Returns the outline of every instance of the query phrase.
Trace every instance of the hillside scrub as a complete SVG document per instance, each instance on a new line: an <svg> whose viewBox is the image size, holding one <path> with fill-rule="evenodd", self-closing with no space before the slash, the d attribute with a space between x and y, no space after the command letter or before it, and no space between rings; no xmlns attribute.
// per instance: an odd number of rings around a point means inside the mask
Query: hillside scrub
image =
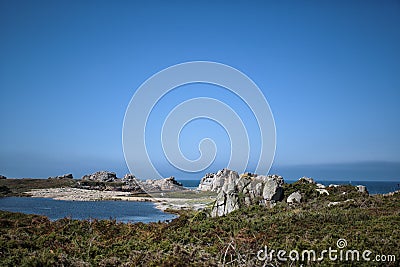
<svg viewBox="0 0 400 267"><path fill-rule="evenodd" d="M378 195L370 196L358 193L350 188L335 188L329 196L316 194L310 189L313 185L301 186L296 184L286 187L287 193L299 191L312 197L301 203L292 205L281 202L271 208L254 205L237 210L225 216L213 218L209 217L209 211L176 211L181 215L169 223L120 223L113 220L86 220L82 221L66 218L51 222L45 217L0 211L0 266L199 266L263 266L266 262L278 266L286 266L304 264L315 266L376 266L376 262L356 261L331 261L327 256L321 261L314 261L308 258L293 264L291 261L281 262L274 259L271 263L257 257L257 253L266 247L276 250L314 250L318 253L330 247L337 249L337 241L344 238L347 242L347 249L370 250L374 254L393 254L397 261L385 262L384 266L398 266L400 246L400 193L389 196ZM327 207L330 201L341 201L338 205ZM351 197L351 201L344 201L343 196Z"/></svg>

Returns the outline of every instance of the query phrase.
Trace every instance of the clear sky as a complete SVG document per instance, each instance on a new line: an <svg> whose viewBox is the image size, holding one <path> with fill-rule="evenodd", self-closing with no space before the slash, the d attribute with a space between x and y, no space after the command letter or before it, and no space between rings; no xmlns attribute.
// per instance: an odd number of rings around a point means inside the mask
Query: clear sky
<svg viewBox="0 0 400 267"><path fill-rule="evenodd" d="M77 177L99 170L114 170L120 177L127 171L122 151L121 136L124 113L135 90L150 76L171 65L194 60L203 60L219 62L233 66L247 75L260 87L269 103L275 119L277 134L276 166L331 164L362 162L400 162L400 1L76 1L16 1L0 0L0 173L9 177L47 177L71 172ZM187 146L182 149L190 158L191 148ZM225 136L221 129L216 129L217 136ZM392 174L400 177L399 171Z"/></svg>

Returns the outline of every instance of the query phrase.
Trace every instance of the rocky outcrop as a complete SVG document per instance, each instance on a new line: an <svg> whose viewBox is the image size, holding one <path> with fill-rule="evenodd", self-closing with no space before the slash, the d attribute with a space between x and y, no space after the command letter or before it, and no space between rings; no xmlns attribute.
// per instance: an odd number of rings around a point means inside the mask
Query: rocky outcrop
<svg viewBox="0 0 400 267"><path fill-rule="evenodd" d="M188 190L172 177L166 178L158 180L148 180L144 181L136 178L133 174L127 174L121 179L117 178L115 172L101 171L88 175L83 176L81 181L78 182L78 187L82 189L114 191L120 191L136 193L141 193L148 192L146 193L169 191L173 191Z"/></svg>
<svg viewBox="0 0 400 267"><path fill-rule="evenodd" d="M366 186L362 185L357 185L356 187L358 192L363 193L369 194L368 193L368 191Z"/></svg>
<svg viewBox="0 0 400 267"><path fill-rule="evenodd" d="M207 173L201 180L199 185L197 189L201 191L214 191L214 187L213 183L214 183L216 177L214 176L217 174L211 173Z"/></svg>
<svg viewBox="0 0 400 267"><path fill-rule="evenodd" d="M130 174L126 174L122 179L122 181L125 185L122 186L122 191L141 192L143 192L143 190L139 182L134 175Z"/></svg>
<svg viewBox="0 0 400 267"><path fill-rule="evenodd" d="M238 179L239 177L238 173L234 171L229 170L225 168L225 169L219 171L215 174L216 173L209 173L207 174L202 178L198 187L198 190L203 191L208 191L219 192L223 186L226 180L231 179Z"/></svg>
<svg viewBox="0 0 400 267"><path fill-rule="evenodd" d="M89 175L84 175L82 178L83 181L87 181L104 182L115 182L117 178L115 173L113 172L104 171L100 171Z"/></svg>
<svg viewBox="0 0 400 267"><path fill-rule="evenodd" d="M137 192L141 192L140 191L149 193L162 192L176 191L187 190L182 184L175 180L173 176L167 178L156 180L147 180L145 181L137 179L134 175L128 174L121 180L126 184L122 187L124 192L126 190Z"/></svg>
<svg viewBox="0 0 400 267"><path fill-rule="evenodd" d="M218 192L219 192L211 212L211 216L216 217L225 215L235 210L247 205L256 204L264 205L268 206L283 199L283 190L282 186L284 182L282 177L277 175L260 176L248 174L241 175L240 178L237 172L225 169L217 173L222 174L220 177L224 177L224 182ZM212 191L219 190L214 188Z"/></svg>
<svg viewBox="0 0 400 267"><path fill-rule="evenodd" d="M240 208L239 201L239 195L240 191L237 185L239 184L239 176L236 172L225 169L217 173L230 174L225 176L223 186L219 189L219 193L215 202L212 209L211 214L212 217L222 216ZM215 191L214 189L209 191Z"/></svg>
<svg viewBox="0 0 400 267"><path fill-rule="evenodd" d="M312 184L316 184L316 183L313 178L305 177L301 177L299 180L299 182L307 183Z"/></svg>
<svg viewBox="0 0 400 267"><path fill-rule="evenodd" d="M174 191L186 190L187 189L182 186L182 184L175 180L175 179L172 175L171 177L157 180L151 180L141 181L140 184L145 191L148 192L172 191Z"/></svg>
<svg viewBox="0 0 400 267"><path fill-rule="evenodd" d="M318 188L315 190L318 191L320 195L327 194L325 195L330 195L328 191L326 189Z"/></svg>
<svg viewBox="0 0 400 267"><path fill-rule="evenodd" d="M385 197L387 197L392 196L396 194L400 194L400 190L395 190L397 191L387 193L382 195Z"/></svg>
<svg viewBox="0 0 400 267"><path fill-rule="evenodd" d="M279 201L283 199L283 189L281 186L283 185L284 181L282 177L277 175L273 175L269 176L262 176L262 178L265 182L265 184L263 188L263 199L269 201Z"/></svg>
<svg viewBox="0 0 400 267"><path fill-rule="evenodd" d="M47 179L73 179L73 176L70 172L69 174L65 174L60 176L50 177Z"/></svg>
<svg viewBox="0 0 400 267"><path fill-rule="evenodd" d="M296 203L300 203L302 198L302 196L299 191L295 192L294 192L288 196L287 201L287 203L291 204Z"/></svg>
<svg viewBox="0 0 400 267"><path fill-rule="evenodd" d="M317 188L321 189L325 189L327 187L325 185L318 183L316 184Z"/></svg>
<svg viewBox="0 0 400 267"><path fill-rule="evenodd" d="M126 174L122 179L123 183L124 182L136 181L136 177L132 174Z"/></svg>
<svg viewBox="0 0 400 267"><path fill-rule="evenodd" d="M53 188L33 189L27 192L25 192L33 197L47 198L51 198L59 200L80 201L86 201L109 200L127 200L131 193L129 192L109 191L101 190L103 191L97 190L91 190L79 188L66 188Z"/></svg>

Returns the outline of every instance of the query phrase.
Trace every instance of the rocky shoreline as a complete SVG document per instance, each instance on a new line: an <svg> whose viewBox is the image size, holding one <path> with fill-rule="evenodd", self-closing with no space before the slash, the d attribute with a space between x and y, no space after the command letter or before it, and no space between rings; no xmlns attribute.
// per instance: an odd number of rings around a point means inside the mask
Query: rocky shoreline
<svg viewBox="0 0 400 267"><path fill-rule="evenodd" d="M206 174L201 180L196 190L187 189L173 177L156 180L141 180L130 174L125 175L124 178L117 178L114 172L102 171L83 176L81 180L74 180L72 174L64 175L42 179L37 183L31 180L26 180L25 191L20 191L17 195L41 198L51 198L56 200L77 201L100 201L104 200L148 202L153 202L156 208L163 211L170 210L203 210L207 209L212 217L225 216L233 211L254 205L258 205L271 208L278 204L284 203L288 205L295 205L319 198L329 200L326 205L330 207L344 203L360 195L368 196L368 189L362 185L353 186L349 185L333 185L325 186L316 182L311 178L303 177L293 184L287 184L280 175L260 175L249 173L239 174L235 171L223 169L215 173ZM15 190L20 187L19 181L13 181L5 179L15 183L12 188L4 186L4 196L11 196L16 193Z"/></svg>
<svg viewBox="0 0 400 267"><path fill-rule="evenodd" d="M51 198L56 200L73 201L89 201L112 200L119 200L123 197L127 197L132 194L128 192L110 191L93 190L76 188L67 187L67 188L61 188L35 189L33 189L24 193L27 195L38 198ZM132 198L133 201L150 201L149 198L138 197L136 198Z"/></svg>
<svg viewBox="0 0 400 267"><path fill-rule="evenodd" d="M156 208L162 211L165 211L169 209L174 210L188 209L199 210L205 208L212 199L206 197L202 198L187 198L169 197L166 195L165 197L139 196L132 195L130 192L112 191L93 190L77 188L61 188L33 189L24 193L26 196L37 198L49 198L57 200L68 201L124 201L147 202L153 202Z"/></svg>

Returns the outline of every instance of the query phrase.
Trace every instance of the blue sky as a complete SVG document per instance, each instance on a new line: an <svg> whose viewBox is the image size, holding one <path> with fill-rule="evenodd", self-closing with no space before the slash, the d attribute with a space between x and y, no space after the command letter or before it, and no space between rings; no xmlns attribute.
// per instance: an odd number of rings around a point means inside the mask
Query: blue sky
<svg viewBox="0 0 400 267"><path fill-rule="evenodd" d="M122 151L121 136L124 113L135 90L150 76L171 65L194 60L206 60L220 62L234 67L246 74L259 86L268 101L274 115L277 133L276 167L325 164L347 164L357 162L400 162L400 156L400 48L400 5L398 1L203 1L49 1L11 1L1 0L0 5L0 126L0 173L10 177L46 177L71 172L77 177L102 169L114 170L120 176L127 172ZM395 170L386 179L400 178L400 168L396 164ZM184 147L185 152L190 155L190 147Z"/></svg>

